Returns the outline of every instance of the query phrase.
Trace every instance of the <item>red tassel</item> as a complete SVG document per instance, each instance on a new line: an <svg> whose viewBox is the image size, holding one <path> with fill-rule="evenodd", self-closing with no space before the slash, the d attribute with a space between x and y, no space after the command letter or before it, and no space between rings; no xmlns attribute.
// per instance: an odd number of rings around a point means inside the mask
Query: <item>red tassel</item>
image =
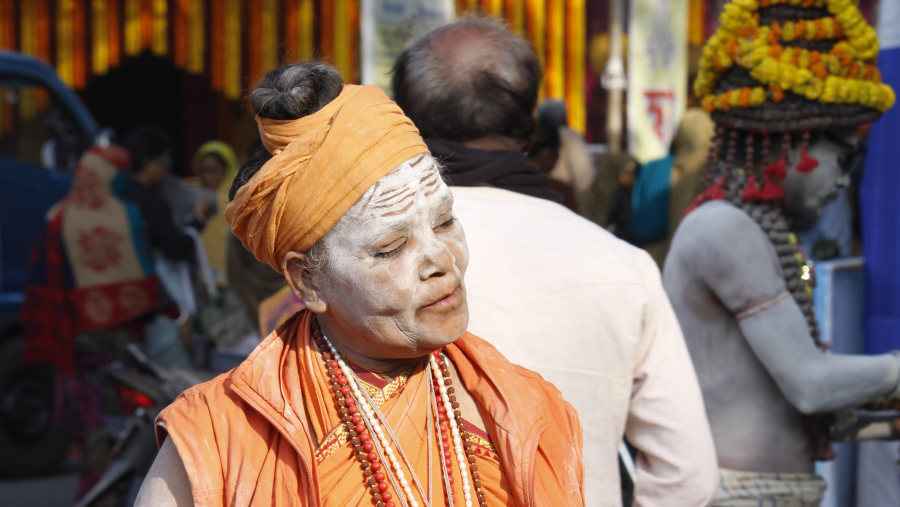
<svg viewBox="0 0 900 507"><path fill-rule="evenodd" d="M776 163L768 164L765 169L765 176L771 179L775 179L782 180L786 177L786 165L784 157L781 157Z"/></svg>
<svg viewBox="0 0 900 507"><path fill-rule="evenodd" d="M684 210L684 215L688 214L699 206L705 202L710 200L725 199L726 195L722 186L725 180L724 176L718 179L716 183L697 196L691 204Z"/></svg>
<svg viewBox="0 0 900 507"><path fill-rule="evenodd" d="M704 202L705 202L705 194L699 194L694 200L691 205L686 208L683 214L686 216Z"/></svg>
<svg viewBox="0 0 900 507"><path fill-rule="evenodd" d="M818 160L814 158L809 156L807 152L807 148L804 146L801 150L801 158L796 167L796 170L802 173L808 173L818 166L819 164Z"/></svg>
<svg viewBox="0 0 900 507"><path fill-rule="evenodd" d="M783 196L783 190L780 186L767 176L765 178L765 183L761 191L761 199L767 201L779 199Z"/></svg>
<svg viewBox="0 0 900 507"><path fill-rule="evenodd" d="M724 176L717 181L715 185L707 189L704 194L708 200L726 199L726 195L722 186L725 180Z"/></svg>
<svg viewBox="0 0 900 507"><path fill-rule="evenodd" d="M762 198L762 194L759 188L755 179L755 175L750 175L747 181L747 185L742 194L742 199L746 201L761 200Z"/></svg>

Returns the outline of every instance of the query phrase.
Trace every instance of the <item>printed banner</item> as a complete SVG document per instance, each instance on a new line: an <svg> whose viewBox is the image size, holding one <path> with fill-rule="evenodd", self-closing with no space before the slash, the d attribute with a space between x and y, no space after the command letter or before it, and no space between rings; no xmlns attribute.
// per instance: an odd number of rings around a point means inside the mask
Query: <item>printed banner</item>
<svg viewBox="0 0 900 507"><path fill-rule="evenodd" d="M627 75L627 116L628 150L639 162L643 163L666 155L678 123L686 107L687 77L687 0L631 0L629 13Z"/></svg>

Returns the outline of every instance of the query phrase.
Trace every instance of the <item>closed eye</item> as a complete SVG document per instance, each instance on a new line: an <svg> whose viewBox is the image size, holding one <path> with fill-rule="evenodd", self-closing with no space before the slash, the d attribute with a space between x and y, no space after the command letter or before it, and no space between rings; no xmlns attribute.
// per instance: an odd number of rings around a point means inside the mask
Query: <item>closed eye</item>
<svg viewBox="0 0 900 507"><path fill-rule="evenodd" d="M404 237L403 239L385 246L376 253L374 257L381 258L387 258L397 254L402 250L406 243L406 239Z"/></svg>
<svg viewBox="0 0 900 507"><path fill-rule="evenodd" d="M436 225L435 230L444 229L446 229L454 226L457 221L456 217L451 216L451 217L437 226Z"/></svg>

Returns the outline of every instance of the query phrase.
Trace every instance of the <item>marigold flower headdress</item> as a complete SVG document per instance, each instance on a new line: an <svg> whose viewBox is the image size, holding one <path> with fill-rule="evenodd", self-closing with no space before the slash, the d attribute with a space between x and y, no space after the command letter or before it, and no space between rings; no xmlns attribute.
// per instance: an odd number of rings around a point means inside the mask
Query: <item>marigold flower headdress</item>
<svg viewBox="0 0 900 507"><path fill-rule="evenodd" d="M853 0L733 0L723 8L719 28L703 48L695 91L703 106L718 123L746 130L789 131L858 125L872 121L894 104L894 91L883 82L874 62L878 52L878 42L874 29L866 23Z"/></svg>
<svg viewBox="0 0 900 507"><path fill-rule="evenodd" d="M778 199L784 194L777 182L785 177L788 169L785 162L795 135L802 135L801 157L795 168L802 172L812 171L819 162L806 154L811 132L841 127L854 127L873 121L894 104L895 96L891 87L883 83L875 62L878 51L878 41L874 30L861 15L854 0L732 0L723 8L718 29L704 46L694 87L696 94L717 125L715 142L711 150L705 189L694 204L725 197L722 185L725 176L719 173L718 162L723 157L728 168L741 169L746 181L742 196L745 201L769 201ZM769 133L781 136L780 147L770 151ZM742 164L734 160L740 144L745 146L745 159ZM776 154L771 161L768 153Z"/></svg>

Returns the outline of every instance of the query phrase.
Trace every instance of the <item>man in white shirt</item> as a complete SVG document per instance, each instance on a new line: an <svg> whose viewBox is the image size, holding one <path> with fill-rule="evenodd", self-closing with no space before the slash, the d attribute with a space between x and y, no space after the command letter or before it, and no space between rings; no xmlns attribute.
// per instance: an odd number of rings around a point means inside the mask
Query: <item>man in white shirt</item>
<svg viewBox="0 0 900 507"><path fill-rule="evenodd" d="M578 411L584 428L585 488L587 505L621 506L617 450L623 435L638 450L634 505L699 506L710 502L718 480L715 454L696 377L680 330L662 286L658 269L648 254L617 239L598 226L558 204L559 198L547 189L547 177L524 158L530 138L541 70L528 43L488 20L468 20L437 28L408 48L398 59L394 74L394 94L399 104L418 126L432 152L445 165L445 176L454 185L455 211L464 226L470 251L470 266L466 278L471 331L490 339L510 360L536 370L557 386Z"/></svg>

